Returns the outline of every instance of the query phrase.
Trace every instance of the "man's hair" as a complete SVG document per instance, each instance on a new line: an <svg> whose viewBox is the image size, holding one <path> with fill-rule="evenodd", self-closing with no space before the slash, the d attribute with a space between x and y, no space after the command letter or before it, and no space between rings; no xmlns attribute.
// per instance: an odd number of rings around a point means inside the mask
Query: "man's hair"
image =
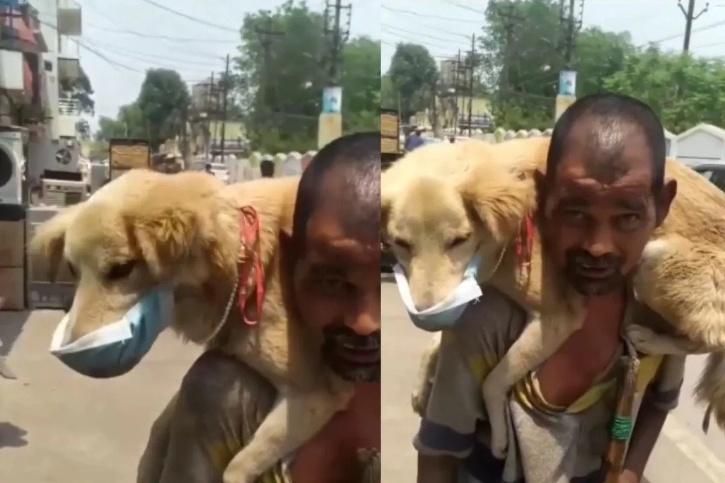
<svg viewBox="0 0 725 483"><path fill-rule="evenodd" d="M612 137L626 129L639 130L649 148L649 155L652 166L652 190L657 193L664 185L666 146L663 127L657 115L647 104L628 96L611 93L601 93L583 97L574 102L562 115L557 122L553 131L548 153L546 173L548 182L553 182L558 165L566 151L571 132L579 123L590 122L588 144L587 161L590 168L616 178L622 174L623 167L618 165L617 161L627 141L622 138L607 141L607 146L602 145L601 130L610 130Z"/></svg>
<svg viewBox="0 0 725 483"><path fill-rule="evenodd" d="M268 160L264 160L260 162L260 171L262 177L274 177L275 165L273 161Z"/></svg>
<svg viewBox="0 0 725 483"><path fill-rule="evenodd" d="M343 136L328 144L315 155L301 177L296 200L293 224L293 239L299 250L304 248L306 236L306 225L320 202L326 198L321 188L326 174L334 172L342 184L330 198L329 202L334 203L343 208L345 219L341 220L346 229L354 230L369 229L376 235L379 231L380 207L380 132L366 132Z"/></svg>

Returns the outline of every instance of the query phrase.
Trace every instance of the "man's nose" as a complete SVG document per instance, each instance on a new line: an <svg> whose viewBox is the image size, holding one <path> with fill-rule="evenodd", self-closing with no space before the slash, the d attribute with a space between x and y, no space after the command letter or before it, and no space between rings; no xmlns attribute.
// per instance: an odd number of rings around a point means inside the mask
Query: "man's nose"
<svg viewBox="0 0 725 483"><path fill-rule="evenodd" d="M380 295L378 291L377 293L367 295L361 298L359 302L355 305L355 309L348 316L346 322L346 326L350 328L355 333L362 336L368 336L380 330Z"/></svg>
<svg viewBox="0 0 725 483"><path fill-rule="evenodd" d="M612 229L606 224L598 224L592 228L586 241L585 249L594 257L599 257L613 253L615 251L614 234Z"/></svg>

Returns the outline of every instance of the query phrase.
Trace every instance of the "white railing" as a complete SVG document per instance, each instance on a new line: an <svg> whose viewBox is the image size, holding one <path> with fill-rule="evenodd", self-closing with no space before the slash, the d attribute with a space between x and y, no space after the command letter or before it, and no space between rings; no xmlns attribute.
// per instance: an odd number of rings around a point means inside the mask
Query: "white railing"
<svg viewBox="0 0 725 483"><path fill-rule="evenodd" d="M80 116L82 112L81 105L79 101L72 98L62 97L58 99L58 112L60 115L75 116Z"/></svg>

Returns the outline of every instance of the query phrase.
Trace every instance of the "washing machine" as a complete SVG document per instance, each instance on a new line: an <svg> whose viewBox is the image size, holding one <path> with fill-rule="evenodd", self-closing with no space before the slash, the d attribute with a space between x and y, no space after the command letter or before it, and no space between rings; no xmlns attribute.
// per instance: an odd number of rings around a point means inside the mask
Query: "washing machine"
<svg viewBox="0 0 725 483"><path fill-rule="evenodd" d="M0 130L0 204L7 205L22 205L22 181L25 162L23 151L23 136L21 131L5 130Z"/></svg>

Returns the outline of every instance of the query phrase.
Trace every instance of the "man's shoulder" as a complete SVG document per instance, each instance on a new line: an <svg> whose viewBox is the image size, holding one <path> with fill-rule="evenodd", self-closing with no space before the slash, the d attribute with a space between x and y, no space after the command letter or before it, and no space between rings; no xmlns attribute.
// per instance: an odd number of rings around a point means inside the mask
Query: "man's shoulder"
<svg viewBox="0 0 725 483"><path fill-rule="evenodd" d="M519 336L526 325L527 317L525 310L504 294L493 286L485 285L482 288L482 296L467 307L455 329L457 339L466 343L473 343L486 346L496 352L505 352L508 348Z"/></svg>

